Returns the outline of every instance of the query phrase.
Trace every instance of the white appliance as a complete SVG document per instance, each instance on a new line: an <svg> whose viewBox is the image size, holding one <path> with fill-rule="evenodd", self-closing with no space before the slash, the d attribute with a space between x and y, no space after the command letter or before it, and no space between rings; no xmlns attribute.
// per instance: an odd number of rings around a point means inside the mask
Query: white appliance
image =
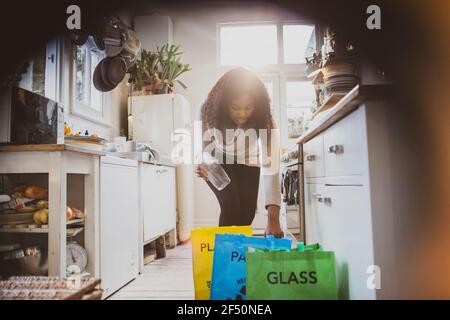
<svg viewBox="0 0 450 320"><path fill-rule="evenodd" d="M129 97L129 106L132 117L131 126L133 140L137 142L148 143L159 153L160 162L167 164L173 164L171 157L171 151L176 142L172 141L172 134L176 136L185 132L190 132L191 128L191 112L189 102L181 94L157 94L159 95L137 96Z"/></svg>
<svg viewBox="0 0 450 320"><path fill-rule="evenodd" d="M104 297L107 297L138 276L139 221L138 177L138 161L108 156L102 156L100 162L100 265L101 287L104 291Z"/></svg>
<svg viewBox="0 0 450 320"><path fill-rule="evenodd" d="M180 141L187 143L187 150L192 154L191 148L193 143L192 134L191 109L190 105L186 98L179 94L157 94L159 95L137 96L130 97L128 102L129 112L132 116L131 123L132 137L134 141L138 142L147 143L159 153L159 162L162 164L176 167L177 198L178 224L178 235L181 242L188 240L190 236L190 232L193 226L194 198L194 165L189 163L178 164L172 160L171 153L175 145L180 146Z"/></svg>

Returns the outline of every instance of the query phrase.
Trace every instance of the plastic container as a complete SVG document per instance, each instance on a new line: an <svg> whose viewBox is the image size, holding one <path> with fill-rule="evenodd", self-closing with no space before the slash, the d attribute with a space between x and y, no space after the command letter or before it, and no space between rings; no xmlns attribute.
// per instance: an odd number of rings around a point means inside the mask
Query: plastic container
<svg viewBox="0 0 450 320"><path fill-rule="evenodd" d="M224 189L231 181L231 180L223 168L218 162L218 160L213 158L210 154L204 153L203 158L203 162L198 166L207 172L207 178L210 183L219 191Z"/></svg>

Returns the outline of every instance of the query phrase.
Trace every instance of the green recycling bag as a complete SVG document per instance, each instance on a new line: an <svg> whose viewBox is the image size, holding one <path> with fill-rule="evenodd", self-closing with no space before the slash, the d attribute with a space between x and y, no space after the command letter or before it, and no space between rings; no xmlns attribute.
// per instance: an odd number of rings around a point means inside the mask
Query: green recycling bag
<svg viewBox="0 0 450 320"><path fill-rule="evenodd" d="M329 300L338 298L337 284L335 266L335 257L333 252L328 252L322 251L320 245L303 246L303 244L299 244L298 249L294 249L289 251L270 251L258 249L247 248L247 273L246 286L247 300L314 300L318 299Z"/></svg>

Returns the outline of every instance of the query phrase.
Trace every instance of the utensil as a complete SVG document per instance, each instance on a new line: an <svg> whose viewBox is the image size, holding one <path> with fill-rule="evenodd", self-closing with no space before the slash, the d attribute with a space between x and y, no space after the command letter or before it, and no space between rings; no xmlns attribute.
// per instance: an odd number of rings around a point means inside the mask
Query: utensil
<svg viewBox="0 0 450 320"><path fill-rule="evenodd" d="M93 83L96 89L102 92L107 92L112 90L115 86L105 82L103 79L102 74L102 67L104 63L104 59L97 64L97 65L94 71L93 78Z"/></svg>
<svg viewBox="0 0 450 320"><path fill-rule="evenodd" d="M105 61L102 67L102 72L103 80L107 83L111 83L115 87L122 81L125 76L127 70L127 66L124 58L120 56L115 57L108 57L104 59Z"/></svg>

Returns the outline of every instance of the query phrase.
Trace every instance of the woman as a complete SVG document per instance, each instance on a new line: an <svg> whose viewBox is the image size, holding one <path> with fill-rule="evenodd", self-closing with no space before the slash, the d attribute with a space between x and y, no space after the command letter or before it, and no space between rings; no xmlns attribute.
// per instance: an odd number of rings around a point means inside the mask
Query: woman
<svg viewBox="0 0 450 320"><path fill-rule="evenodd" d="M265 207L268 212L268 219L265 234L282 238L283 234L280 226L279 217L281 198L279 172L279 135L270 111L270 99L264 84L255 74L244 68L236 68L227 72L218 80L209 93L201 109L201 115L203 134L203 152L208 152L219 161L231 180L230 184L220 191L215 188L207 179L207 174L201 167L197 167L196 173L199 177L203 177L217 197L221 210L219 221L219 226L242 225L250 225L255 217L260 176L260 172L264 183L265 199Z"/></svg>

